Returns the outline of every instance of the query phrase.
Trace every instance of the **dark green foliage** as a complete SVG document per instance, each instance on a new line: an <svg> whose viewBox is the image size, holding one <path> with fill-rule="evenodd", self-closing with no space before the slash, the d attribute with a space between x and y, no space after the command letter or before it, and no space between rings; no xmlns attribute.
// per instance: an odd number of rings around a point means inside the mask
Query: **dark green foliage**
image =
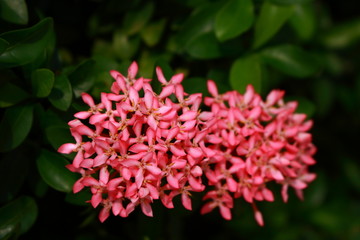
<svg viewBox="0 0 360 240"><path fill-rule="evenodd" d="M354 9L359 9L360 5L357 1L341 3L347 7L341 7L340 1L300 0L127 0L70 1L56 0L1 0L0 6L0 239L175 239L272 239L279 240L360 239L360 169L358 148L360 129L360 19ZM92 195L88 192L72 193L72 184L80 177L65 168L71 158L55 152L62 143L74 142L66 123L72 119L75 112L88 109L79 96L86 91L99 100L101 92L109 90L113 81L109 74L112 69L127 73L127 68L134 59L139 65L139 76L156 79L155 67L160 65L167 79L179 71L185 74L184 86L187 93L200 92L207 96L206 79L212 79L217 83L221 92L233 89L243 92L250 82L263 97L272 89L285 89L287 100L299 101L299 112L304 112L314 119L313 140L318 149L316 156L317 164L309 169L319 175L305 192L305 201L299 201L292 192L288 203L283 203L278 193L274 203L263 202L258 205L264 216L265 227L256 226L251 207L241 199L237 201L231 222L223 220L217 210L204 216L200 215L201 195L193 195L193 212L184 210L178 198L174 201L175 209L165 209L159 201L154 204L154 219L146 217L138 210L126 219L111 217L102 225L97 218L98 211L85 202ZM154 88L158 93L160 84L154 83ZM278 186L273 186L274 192L280 192Z"/></svg>

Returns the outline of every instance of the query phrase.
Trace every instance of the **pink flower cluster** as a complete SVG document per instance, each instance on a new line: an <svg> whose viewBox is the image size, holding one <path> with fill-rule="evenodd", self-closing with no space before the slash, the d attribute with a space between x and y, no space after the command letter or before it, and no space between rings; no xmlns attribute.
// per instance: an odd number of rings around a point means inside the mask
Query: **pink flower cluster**
<svg viewBox="0 0 360 240"><path fill-rule="evenodd" d="M155 93L150 84L152 79L136 78L138 67L134 61L129 68L127 77L116 71L110 71L115 81L111 88L111 93L101 93L101 103L96 104L90 94L82 93L82 99L89 106L89 110L75 113L76 119L69 122L70 130L76 142L63 144L57 151L66 154L77 152L73 162L67 166L70 171L80 173L81 177L74 184L72 192L76 193L85 188L90 188L92 195L90 202L93 207L102 206L99 216L100 221L105 221L111 213L126 218L139 204L143 213L148 216L153 216L151 203L159 198L165 207L173 208L173 197L181 195L182 204L187 210L192 210L191 193L205 191L205 184L211 189L203 196L206 202L200 212L207 213L218 207L222 216L226 219L231 219L231 209L233 205L233 199L242 197L254 207L256 221L263 226L262 214L256 208L255 201L274 201L273 193L266 187L269 182L282 183L282 198L287 201L287 188L292 185L301 199L303 189L315 178L315 174L308 172L308 166L316 163L312 157L316 150L311 141L311 134L306 132L312 127L312 121L306 121L306 115L294 113L297 106L296 102L284 103L282 99L284 92L277 90L272 91L264 102L249 84L244 96L235 91L219 94L214 81L208 80L208 89L212 96L205 98L204 104L210 107L210 111L201 111L202 97L200 93L189 95L185 93L182 84L183 74L175 74L170 80L166 80L160 68L156 68L157 77L163 86L160 94Z"/></svg>
<svg viewBox="0 0 360 240"><path fill-rule="evenodd" d="M312 120L306 121L306 114L295 113L297 102L284 103L283 99L284 91L274 90L269 94L264 102L251 85L248 86L243 96L234 90L220 95L214 82L209 79L208 89L212 97L205 97L205 104L210 107L216 119L216 123L209 127L207 136L204 144L213 152L213 156L203 164L203 170L207 178L209 186L214 186L213 190L208 191L204 197L207 202L201 209L201 213L207 213L218 207L223 218L230 220L232 216L230 210L233 206L233 199L242 197L253 206L255 217L259 225L263 225L262 216L255 205L255 201L275 201L272 191L267 188L268 182L275 182L282 185L282 198L286 202L288 198L287 191L289 185L294 188L299 198L303 199L302 189L306 188L308 183L315 179L315 173L308 173L308 166L316 163L312 157L317 150L312 143L312 135L306 132L312 127Z"/></svg>

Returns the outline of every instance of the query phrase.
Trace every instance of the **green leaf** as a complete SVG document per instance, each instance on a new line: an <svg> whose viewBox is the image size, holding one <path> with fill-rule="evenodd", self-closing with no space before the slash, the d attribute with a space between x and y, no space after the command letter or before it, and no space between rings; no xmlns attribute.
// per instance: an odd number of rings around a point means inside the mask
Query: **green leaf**
<svg viewBox="0 0 360 240"><path fill-rule="evenodd" d="M14 106L6 109L2 120L0 124L0 152L5 152L14 149L20 145L25 139L30 131L32 125L33 119L33 105L22 105L20 106Z"/></svg>
<svg viewBox="0 0 360 240"><path fill-rule="evenodd" d="M230 84L233 89L241 93L244 93L248 84L252 84L256 91L260 93L261 89L261 63L258 55L251 55L246 57L238 58L232 65L230 71Z"/></svg>
<svg viewBox="0 0 360 240"><path fill-rule="evenodd" d="M141 32L141 36L144 41L147 45L151 47L156 45L159 41L160 40L166 24L166 19L161 19L161 20L154 22L145 27Z"/></svg>
<svg viewBox="0 0 360 240"><path fill-rule="evenodd" d="M345 48L359 42L360 36L360 18L345 22L337 26L331 28L327 33L323 34L322 41L322 42L325 46L329 48L338 49Z"/></svg>
<svg viewBox="0 0 360 240"><path fill-rule="evenodd" d="M3 238L13 236L16 234L21 234L27 232L35 222L38 214L38 208L34 199L30 197L26 196L22 196L17 199L0 208L0 239L5 239Z"/></svg>
<svg viewBox="0 0 360 240"><path fill-rule="evenodd" d="M216 37L221 41L225 41L234 38L238 36L249 29L252 25L254 20L254 9L253 5L252 0L231 0L222 7L216 16L215 23L215 31Z"/></svg>
<svg viewBox="0 0 360 240"><path fill-rule="evenodd" d="M39 104L36 104L34 110L35 116L38 121L39 125L42 128L40 129L45 129L52 126L66 126L66 122L60 117L61 113L60 113L53 108L48 108L47 111L44 110L43 105Z"/></svg>
<svg viewBox="0 0 360 240"><path fill-rule="evenodd" d="M43 149L40 155L37 159L37 167L40 174L44 181L50 186L55 189L59 191L66 192L71 192L73 185L77 179L77 175L75 173L71 172L65 167L68 163L63 157L58 154L51 152L47 150Z"/></svg>
<svg viewBox="0 0 360 240"><path fill-rule="evenodd" d="M119 63L113 59L98 55L99 56L94 56L93 58L96 62L96 63L93 70L94 74L94 84L90 93L93 96L100 96L101 92L105 92L109 90L114 80L109 73L110 70L119 70Z"/></svg>
<svg viewBox="0 0 360 240"><path fill-rule="evenodd" d="M60 110L65 111L70 107L72 100L72 87L67 77L63 74L62 74L55 77L55 81L54 86L49 96L49 100L53 106Z"/></svg>
<svg viewBox="0 0 360 240"><path fill-rule="evenodd" d="M5 84L0 87L0 108L8 107L16 104L28 98L29 96L29 94L22 89L17 86L16 85L9 82L6 82Z"/></svg>
<svg viewBox="0 0 360 240"><path fill-rule="evenodd" d="M187 19L181 28L181 29L175 37L175 42L177 46L176 47L178 51L183 49L191 42L200 35L211 32L213 30L215 17L219 9L223 4L220 2L216 2L212 3L207 3L195 9Z"/></svg>
<svg viewBox="0 0 360 240"><path fill-rule="evenodd" d="M115 33L114 31L112 46L113 52L115 56L123 60L129 60L134 56L138 49L140 45L141 40L139 36L138 35L134 36L128 36L122 31L116 31Z"/></svg>
<svg viewBox="0 0 360 240"><path fill-rule="evenodd" d="M262 51L262 56L264 61L273 67L284 73L298 78L302 78L307 77L313 74L319 70L320 64L315 56L294 45L289 45L281 45L266 49Z"/></svg>
<svg viewBox="0 0 360 240"><path fill-rule="evenodd" d="M297 34L301 39L306 40L310 39L314 34L316 26L316 18L314 6L309 4L299 4L294 6L294 12L290 19L289 18L289 22Z"/></svg>
<svg viewBox="0 0 360 240"><path fill-rule="evenodd" d="M5 40L1 38L0 39L0 55L6 50L9 45L9 43Z"/></svg>
<svg viewBox="0 0 360 240"><path fill-rule="evenodd" d="M28 15L27 6L25 0L4 0L0 1L0 17L5 20L12 23L24 25L28 23Z"/></svg>
<svg viewBox="0 0 360 240"><path fill-rule="evenodd" d="M264 44L274 36L284 24L293 13L293 6L280 6L273 4L269 1L265 1L261 6L260 13L255 25L255 38L253 46L255 48L257 48Z"/></svg>
<svg viewBox="0 0 360 240"><path fill-rule="evenodd" d="M208 32L210 33L205 33L198 36L188 43L186 49L187 53L193 57L199 59L212 59L220 57L222 53L221 50L220 46L213 32Z"/></svg>
<svg viewBox="0 0 360 240"><path fill-rule="evenodd" d="M207 80L204 78L198 77L194 77L192 78L188 78L184 79L182 83L184 87L185 92L191 94L198 93L202 93L203 95L207 94L207 90L206 85L207 87Z"/></svg>
<svg viewBox="0 0 360 240"><path fill-rule="evenodd" d="M51 70L47 69L43 68L45 69L38 69L33 72L31 76L31 78L33 93L36 97L41 98L46 97L50 94L54 84L55 79L54 78L54 74Z"/></svg>
<svg viewBox="0 0 360 240"><path fill-rule="evenodd" d="M52 29L47 36L47 41L43 49L43 52L40 54L34 59L31 62L21 66L21 69L26 77L31 76L32 72L36 70L37 69L44 68L44 66L54 66L60 63L55 63L55 61L59 60L59 56L57 55L58 53L54 54L55 48L56 38L55 33ZM66 63L63 62L64 66ZM63 60L61 56L60 58L62 60Z"/></svg>
<svg viewBox="0 0 360 240"><path fill-rule="evenodd" d="M72 71L68 76L71 83L72 88L75 95L75 97L77 97L81 96L81 93L89 91L93 86L95 81L94 72L94 67L96 62L92 59L88 59L78 65L75 70Z"/></svg>
<svg viewBox="0 0 360 240"><path fill-rule="evenodd" d="M71 136L69 128L66 126L55 126L54 125L47 127L45 130L46 136L50 143L56 151L62 144L72 142L74 141L74 138Z"/></svg>
<svg viewBox="0 0 360 240"><path fill-rule="evenodd" d="M137 9L127 13L125 16L124 21L123 28L125 31L126 35L132 35L139 32L146 24L150 19L152 16L154 9L154 3L152 2L147 2L141 9L137 8Z"/></svg>
<svg viewBox="0 0 360 240"><path fill-rule="evenodd" d="M0 55L0 67L12 67L24 65L29 63L33 61L45 53L47 49L48 43L51 39L51 35L53 27L53 22L51 18L46 18L37 24L29 28L17 30L6 32L0 35L0 37L9 43L9 45L5 51Z"/></svg>

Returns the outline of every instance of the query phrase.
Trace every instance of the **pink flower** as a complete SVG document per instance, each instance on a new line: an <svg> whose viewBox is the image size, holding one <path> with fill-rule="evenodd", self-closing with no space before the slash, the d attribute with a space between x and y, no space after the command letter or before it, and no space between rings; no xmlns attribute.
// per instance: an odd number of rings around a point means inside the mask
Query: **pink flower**
<svg viewBox="0 0 360 240"><path fill-rule="evenodd" d="M77 152L73 162L66 167L71 171L79 173L80 177L73 186L74 194L88 187L93 195L89 201L94 208L100 208L99 219L103 223L110 215L126 217L139 205L143 213L149 217L153 217L152 203L159 199L166 208L174 208L173 198L179 195L184 208L192 210L191 194L206 191L204 198L205 202L201 209L202 214L208 213L217 208L224 219L231 220L234 199L241 198L252 205L255 219L261 227L264 223L263 218L256 205L257 201L274 201L273 192L267 187L271 181L282 185L281 194L285 203L288 199L288 187L294 188L298 197L303 198L302 190L317 177L308 171L308 167L316 162L313 157L316 151L309 130L312 126L312 121L306 119L306 115L295 113L297 102L285 103L282 98L285 92L273 89L264 102L250 84L243 95L235 91L220 94L214 81L209 80L207 85L211 96L205 98L204 102L211 111L201 111L202 97L200 93L188 95L181 84L184 74L177 74L166 80L161 69L157 66L156 71L158 80L163 86L160 93L155 93L150 84L152 79L137 78L138 66L134 61L130 66L126 77L115 70L109 72L115 80L111 87L111 93L101 93L101 102L96 104L91 96L86 93L82 93L82 99L89 107L89 111L82 111L75 114L76 119L69 122L70 131L76 142L63 144L57 151L66 154Z"/></svg>
<svg viewBox="0 0 360 240"><path fill-rule="evenodd" d="M206 202L201 211L203 213L208 213L218 206L222 216L227 220L231 219L232 199L242 197L253 206L255 219L261 227L264 223L260 212L255 205L255 201L274 201L273 193L266 187L269 182L275 182L283 185L282 195L285 202L288 198L287 191L289 186L294 188L298 196L302 199L302 190L306 188L307 184L315 179L316 175L308 172L308 167L316 162L312 157L317 152L311 141L311 134L306 132L311 128L311 121L306 121L306 115L295 113L297 103L293 102L285 103L282 98L285 92L277 90L272 91L264 103L251 85L248 86L244 95L231 91L219 95L215 82L208 80L208 89L212 97L205 98L205 103L217 117L216 121L208 131L205 143L215 154L208 159L203 170L213 190L208 191L204 198Z"/></svg>
<svg viewBox="0 0 360 240"><path fill-rule="evenodd" d="M213 116L205 113L201 114L199 108L201 101L201 94L187 95L181 85L183 74L174 75L168 82L164 77L160 68L155 69L159 80L164 86L159 95L152 90L149 79L136 78L138 67L134 61L129 68L127 77L116 71L110 71L115 80L111 88L112 93L101 93L101 103L96 104L91 96L85 93L81 95L83 100L90 107L89 111L76 113L77 120L70 121L69 125L76 143L65 143L59 148L59 152L67 154L74 151L78 153L69 168L73 171L79 173L83 176L77 181L74 187L74 192L78 192L85 188L90 188L92 193L91 204L94 208L101 206L99 217L100 221L105 221L112 213L126 218L139 204L145 216L153 216L151 205L154 200L160 199L169 208L172 200L177 195L181 195L182 203L185 208L191 210L191 192L203 191L201 164L207 156L207 148L204 143L206 135L206 122ZM174 95L178 101L170 100L169 95Z"/></svg>

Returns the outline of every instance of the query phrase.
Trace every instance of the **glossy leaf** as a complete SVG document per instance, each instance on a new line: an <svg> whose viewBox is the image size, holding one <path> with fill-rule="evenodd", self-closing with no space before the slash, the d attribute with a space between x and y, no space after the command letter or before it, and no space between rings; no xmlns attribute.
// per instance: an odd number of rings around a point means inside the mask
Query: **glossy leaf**
<svg viewBox="0 0 360 240"><path fill-rule="evenodd" d="M54 84L55 79L54 74L51 70L47 69L37 69L32 73L31 78L33 93L36 97L41 98L46 97L50 94Z"/></svg>
<svg viewBox="0 0 360 240"><path fill-rule="evenodd" d="M40 155L36 161L38 170L41 176L46 183L53 188L59 191L66 192L71 192L73 185L77 179L76 174L71 172L65 167L68 163L63 157L56 153L43 149Z"/></svg>
<svg viewBox="0 0 360 240"><path fill-rule="evenodd" d="M35 104L34 112L37 119L40 127L45 130L47 128L53 126L65 126L66 124L62 118L61 117L61 116L56 109L50 108L46 111L44 110L42 105L40 104L36 105Z"/></svg>
<svg viewBox="0 0 360 240"><path fill-rule="evenodd" d="M6 32L0 35L0 37L9 43L9 45L6 49L0 56L0 67L12 67L24 65L29 63L33 61L46 52L46 48L51 37L52 30L53 26L53 22L51 18L46 18L37 24L29 28L17 30Z"/></svg>
<svg viewBox="0 0 360 240"><path fill-rule="evenodd" d="M141 36L144 41L147 45L151 47L156 45L158 43L162 36L163 32L165 28L166 23L166 19L161 19L161 20L154 22L145 27L141 32Z"/></svg>
<svg viewBox="0 0 360 240"><path fill-rule="evenodd" d="M21 105L19 106L14 106L6 109L0 124L0 152L5 152L14 149L20 145L25 139L30 131L32 125L33 119L33 105Z"/></svg>
<svg viewBox="0 0 360 240"><path fill-rule="evenodd" d="M231 0L222 7L216 16L215 23L215 33L217 38L221 41L225 41L238 36L249 29L251 27L254 20L254 12L252 0Z"/></svg>
<svg viewBox="0 0 360 240"><path fill-rule="evenodd" d="M177 46L177 50L182 49L188 46L188 44L192 42L201 35L211 32L213 30L214 20L217 13L222 3L220 2L210 3L204 4L194 10L191 14L187 19L178 33L175 38L175 41Z"/></svg>
<svg viewBox="0 0 360 240"><path fill-rule="evenodd" d="M8 82L1 86L0 87L0 108L8 107L16 104L28 98L29 96L29 94L21 88L9 82Z"/></svg>
<svg viewBox="0 0 360 240"><path fill-rule="evenodd" d="M322 38L322 42L325 46L330 48L337 49L345 48L359 42L360 36L360 18L354 20L345 22L341 24L330 29L327 33L323 34Z"/></svg>
<svg viewBox="0 0 360 240"><path fill-rule="evenodd" d="M109 73L110 70L119 70L120 72L120 66L118 62L113 59L98 55L93 58L96 63L93 70L94 78L94 84L92 88L91 92L88 93L92 95L93 96L100 96L101 92L105 92L109 90L114 80Z"/></svg>
<svg viewBox="0 0 360 240"><path fill-rule="evenodd" d="M302 78L307 77L313 74L319 70L320 65L316 57L310 53L307 52L297 46L293 45L281 45L275 47L269 48L262 51L262 56L265 62L282 72L295 77Z"/></svg>
<svg viewBox="0 0 360 240"><path fill-rule="evenodd" d="M5 40L1 38L0 39L0 55L6 50L9 45L9 43Z"/></svg>
<svg viewBox="0 0 360 240"><path fill-rule="evenodd" d="M214 34L215 33L210 32L209 33L205 33L195 38L190 42L188 44L186 48L187 53L191 56L195 58L202 59L210 59L217 58L221 56L221 49L219 44Z"/></svg>
<svg viewBox="0 0 360 240"><path fill-rule="evenodd" d="M55 77L55 81L54 86L49 96L49 99L53 106L59 109L60 110L65 111L70 107L72 100L72 87L67 77L63 74L62 74Z"/></svg>
<svg viewBox="0 0 360 240"><path fill-rule="evenodd" d="M244 93L248 84L252 84L258 93L261 91L261 63L258 55L251 55L246 57L238 58L232 65L230 71L230 84L233 89L239 91L240 93Z"/></svg>
<svg viewBox="0 0 360 240"><path fill-rule="evenodd" d="M22 196L0 208L0 239L5 239L5 237L15 236L20 233L21 234L27 232L35 222L38 214L38 208L34 199L28 196Z"/></svg>
<svg viewBox="0 0 360 240"><path fill-rule="evenodd" d="M95 81L94 73L94 69L96 62L92 59L88 59L81 63L70 73L68 77L70 81L75 97L77 97L81 96L81 93L89 91L93 86Z"/></svg>
<svg viewBox="0 0 360 240"><path fill-rule="evenodd" d="M141 40L139 36L128 36L121 31L116 31L113 36L113 39L112 46L115 56L123 60L128 60L132 58L137 51L140 45Z"/></svg>
<svg viewBox="0 0 360 240"><path fill-rule="evenodd" d="M266 0L261 6L260 13L255 25L255 37L253 45L254 48L257 48L263 45L275 35L293 13L293 5L287 6L282 6L276 5Z"/></svg>
<svg viewBox="0 0 360 240"><path fill-rule="evenodd" d="M289 20L289 22L297 34L301 39L308 40L314 35L316 27L316 18L314 6L310 4L299 4L294 6L294 12L293 14Z"/></svg>
<svg viewBox="0 0 360 240"><path fill-rule="evenodd" d="M152 16L154 9L154 3L152 2L147 2L141 9L137 9L133 11L127 13L125 17L123 27L127 35L132 35L140 31L146 24L150 19Z"/></svg>
<svg viewBox="0 0 360 240"><path fill-rule="evenodd" d="M74 142L74 140L70 133L69 128L66 126L59 126L53 125L46 128L45 131L46 136L50 143L56 151L63 143L67 143Z"/></svg>
<svg viewBox="0 0 360 240"><path fill-rule="evenodd" d="M4 0L0 1L0 17L5 20L12 23L18 24L22 24L24 25L28 23L28 14L26 2L25 0Z"/></svg>
<svg viewBox="0 0 360 240"><path fill-rule="evenodd" d="M54 29L50 29L48 35L47 34L46 44L44 44L43 52L36 57L35 59L30 62L26 64L21 66L22 69L26 75L31 75L32 72L36 69L40 69L46 67L55 67L54 63L54 59L58 58L57 57L57 51L54 55L56 42L57 40L55 34Z"/></svg>

